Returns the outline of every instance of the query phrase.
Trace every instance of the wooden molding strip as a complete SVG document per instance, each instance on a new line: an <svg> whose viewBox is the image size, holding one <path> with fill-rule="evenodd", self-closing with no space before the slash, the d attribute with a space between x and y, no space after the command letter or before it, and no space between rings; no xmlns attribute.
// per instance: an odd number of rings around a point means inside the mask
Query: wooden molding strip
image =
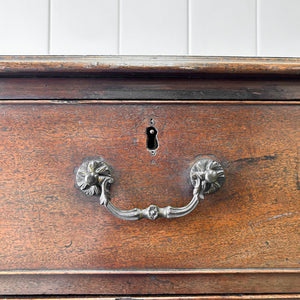
<svg viewBox="0 0 300 300"><path fill-rule="evenodd" d="M243 101L213 100L0 100L0 105L23 104L41 104L39 105L46 104L46 105L53 104L65 105L88 104L209 104L232 105L246 105L244 104L253 105L300 105L300 100L288 101L289 100L283 101L276 101L272 100L268 101L246 101L248 100Z"/></svg>
<svg viewBox="0 0 300 300"><path fill-rule="evenodd" d="M89 296L81 297L61 297L57 298L57 297L53 298L49 297L45 298L45 297L40 298L38 297L24 297L20 298L13 297L9 297L10 300L22 299L41 300L59 299L64 300L64 299L69 300L117 300L115 299L124 300L220 300L218 299L227 300L251 300L262 299L260 300L269 299L275 300L284 299L300 299L300 294L272 294L244 295L238 294L240 295L210 295L188 296L173 296L169 297L163 296L158 296L152 297L147 296L143 297L137 296L127 296L103 297L87 297ZM8 299L7 297L5 298L0 298L1 299Z"/></svg>
<svg viewBox="0 0 300 300"><path fill-rule="evenodd" d="M206 294L217 295L230 293L230 295L239 294L299 294L299 287L300 269L211 269L209 270L28 270L0 271L0 294L3 295L61 295L100 295L104 296L117 295L121 298L131 295L149 296L153 295L154 299L163 293L167 296L173 298L177 295L202 295Z"/></svg>
<svg viewBox="0 0 300 300"><path fill-rule="evenodd" d="M190 56L0 56L0 76L37 75L45 75L74 74L78 75L125 74L131 76L135 74L167 74L171 75L194 74L223 74L227 75L231 74L242 75L240 74L251 75L279 75L300 76L300 58L268 58L246 57L212 57Z"/></svg>
<svg viewBox="0 0 300 300"><path fill-rule="evenodd" d="M201 275L216 274L220 275L235 274L300 274L300 268L279 268L275 269L255 268L250 268L248 269L185 269L155 270L90 270L92 269L86 270L14 270L0 271L0 276L21 275Z"/></svg>

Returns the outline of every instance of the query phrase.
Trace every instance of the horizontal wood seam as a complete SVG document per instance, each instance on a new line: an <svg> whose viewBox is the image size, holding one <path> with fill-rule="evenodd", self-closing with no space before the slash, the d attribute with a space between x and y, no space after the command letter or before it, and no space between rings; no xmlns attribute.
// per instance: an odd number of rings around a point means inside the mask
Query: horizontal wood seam
<svg viewBox="0 0 300 300"><path fill-rule="evenodd" d="M124 300L184 300L216 300L221 299L226 300L240 300L263 299L274 299L272 300L281 299L300 299L300 294L253 294L243 295L239 294L213 295L209 295L201 295L189 296L185 295L165 296L145 296L141 297L141 295L136 296L128 295L129 296L123 295L115 295L114 297L110 297L100 296L101 297L86 296L84 295L79 298L72 295L72 297L66 296L59 297L59 299L78 300L78 299L95 300L117 300L115 299ZM53 296L41 297L38 296L34 297L29 297L23 296L22 298L18 297L11 296L8 298L12 300L21 299L29 299L34 300L34 299L38 300L43 299L43 300L52 299L57 296ZM0 298L1 299L8 299L7 297L5 298Z"/></svg>
<svg viewBox="0 0 300 300"><path fill-rule="evenodd" d="M248 269L187 269L153 270L16 270L0 271L0 276L19 275L149 275L155 274L160 275L201 275L216 274L220 275L231 274L300 274L300 268L295 268L291 269L287 268L272 269L258 268Z"/></svg>
<svg viewBox="0 0 300 300"><path fill-rule="evenodd" d="M300 100L286 101L276 101L272 100L254 101L256 100L251 101L247 100L243 101L239 101L231 100L233 101L221 100L0 100L0 105L11 104L47 104L72 105L81 104L79 105L86 104L210 104L233 105L233 104L240 105L246 104L249 105L300 105Z"/></svg>

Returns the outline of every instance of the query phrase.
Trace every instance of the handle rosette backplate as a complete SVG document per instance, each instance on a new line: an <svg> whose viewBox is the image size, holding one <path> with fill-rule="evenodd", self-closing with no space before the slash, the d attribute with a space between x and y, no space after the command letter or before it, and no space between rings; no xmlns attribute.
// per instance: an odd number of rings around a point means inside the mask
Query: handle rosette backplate
<svg viewBox="0 0 300 300"><path fill-rule="evenodd" d="M222 186L225 181L225 177L224 170L220 163L208 157L204 157L197 160L192 167L190 173L191 182L194 188L193 191L193 198L186 206L177 208L169 206L161 208L155 205L151 205L147 208L143 209L136 208L129 210L120 210L111 203L110 198L110 192L109 187L113 182L112 169L102 158L87 160L84 161L78 169L76 176L76 181L77 185L82 192L89 196L100 196L100 204L103 205L115 216L125 220L138 220L144 218L154 220L159 217L172 218L181 217L186 215L192 211L197 205L200 199L204 199L204 195L214 193Z"/></svg>

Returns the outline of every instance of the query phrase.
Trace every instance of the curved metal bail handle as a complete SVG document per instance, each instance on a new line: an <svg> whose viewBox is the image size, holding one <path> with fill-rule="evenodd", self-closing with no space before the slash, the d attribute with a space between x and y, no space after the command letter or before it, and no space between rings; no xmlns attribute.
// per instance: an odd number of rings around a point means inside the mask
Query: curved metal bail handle
<svg viewBox="0 0 300 300"><path fill-rule="evenodd" d="M161 208L155 205L151 205L147 208L143 209L136 208L129 210L121 210L113 205L110 200L110 193L109 188L111 183L113 183L113 179L111 175L111 167L104 162L102 158L83 162L76 174L76 182L79 188L87 195L100 195L100 204L104 206L115 216L121 219L134 221L144 218L154 220L160 217L171 218L175 218L185 216L195 209L200 199L204 199L204 194L214 193L222 186L225 180L225 176L224 171L220 163L209 158L200 158L192 167L190 174L191 181L194 187L192 200L185 206L181 207L175 207L169 206Z"/></svg>

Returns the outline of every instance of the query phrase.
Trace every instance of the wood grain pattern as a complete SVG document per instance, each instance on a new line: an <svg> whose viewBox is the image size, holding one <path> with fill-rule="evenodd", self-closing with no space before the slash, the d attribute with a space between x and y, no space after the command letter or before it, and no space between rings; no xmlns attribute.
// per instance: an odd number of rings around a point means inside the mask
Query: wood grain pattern
<svg viewBox="0 0 300 300"><path fill-rule="evenodd" d="M99 99L87 100L48 100L35 100L31 99L25 100L19 100L15 99L13 100L0 100L0 104L26 104L43 105L47 104L64 105L70 105L79 104L83 105L98 104L152 104L156 105L159 104L195 104L210 104L233 105L231 104L240 105L283 105L299 105L300 101L296 100L286 101L277 101L255 100L246 100L242 101L232 100L209 100L211 101L203 100L142 100L103 100Z"/></svg>
<svg viewBox="0 0 300 300"><path fill-rule="evenodd" d="M4 56L0 57L0 76L22 76L27 75L31 76L72 75L105 75L112 74L130 77L135 74L153 75L156 77L160 75L187 75L190 77L194 75L207 75L218 76L222 75L226 77L247 75L280 76L291 76L298 77L300 74L300 58L268 58L246 57L212 57L190 56L131 56Z"/></svg>
<svg viewBox="0 0 300 300"><path fill-rule="evenodd" d="M138 297L135 296L133 297L88 297L81 298L77 297L76 298L68 297L66 298L60 297L60 299L79 300L79 299L94 300L98 299L101 300L114 300L118 299L129 300L144 300L142 299L149 300L216 300L220 299L227 300L237 300L266 299L271 299L275 300L280 299L300 299L300 294L275 294L245 295L239 294L241 295L215 295L181 296L174 296L170 297L162 296L148 297L150 296ZM34 299L39 300L43 299L48 300L54 298L47 298L45 297L41 298L35 297L25 298L28 299ZM11 300L19 299L21 298L16 298L10 297Z"/></svg>
<svg viewBox="0 0 300 300"><path fill-rule="evenodd" d="M1 104L0 109L0 166L1 170L0 183L0 247L1 273L10 270L91 270L208 269L283 268L292 271L273 273L231 273L167 274L79 274L0 274L0 294L6 294L149 294L174 294L230 293L297 293L300 289L299 271L299 255L299 183L298 177L300 108L295 105L216 105L202 104L184 105L154 104L128 105L124 104L12 105ZM112 201L121 208L146 207L150 204L181 206L190 201L192 188L188 180L189 169L198 155L215 155L225 166L227 181L220 191L201 202L194 212L182 219L130 222L117 219L99 205L97 198L88 198L74 187L74 171L85 157L101 156L113 167L116 180L112 187ZM145 130L152 118L158 131L159 148L156 156L152 157L146 149Z"/></svg>
<svg viewBox="0 0 300 300"><path fill-rule="evenodd" d="M120 100L124 99L144 101L147 100L167 100L171 101L178 100L184 101L197 100L233 100L237 101L246 100L277 100L294 101L300 99L300 80L273 79L257 80L212 79L204 78L153 78L137 77L124 79L124 78L45 78L0 78L0 99L26 99L30 100L34 99L38 100L45 99L61 99L69 101L73 99L83 100L100 99L112 100L113 99Z"/></svg>
<svg viewBox="0 0 300 300"><path fill-rule="evenodd" d="M246 100L284 100L288 101L300 99L300 58L252 58L230 57L191 57L129 56L14 56L9 57L1 56L0 61L0 99L6 100L19 99L58 99L69 100L73 99L84 100L96 99L139 100L143 101L159 99L164 100L233 100L237 101Z"/></svg>
<svg viewBox="0 0 300 300"><path fill-rule="evenodd" d="M59 276L5 276L0 278L1 295L51 295L55 296L66 295L117 295L121 296L138 295L142 296L157 295L180 295L184 294L188 295L199 294L230 294L287 293L299 293L299 275L265 275L261 276L257 275L219 275L194 276L188 275L184 276L158 275L129 275L125 276L115 275L89 276L83 275L73 276L69 275Z"/></svg>

